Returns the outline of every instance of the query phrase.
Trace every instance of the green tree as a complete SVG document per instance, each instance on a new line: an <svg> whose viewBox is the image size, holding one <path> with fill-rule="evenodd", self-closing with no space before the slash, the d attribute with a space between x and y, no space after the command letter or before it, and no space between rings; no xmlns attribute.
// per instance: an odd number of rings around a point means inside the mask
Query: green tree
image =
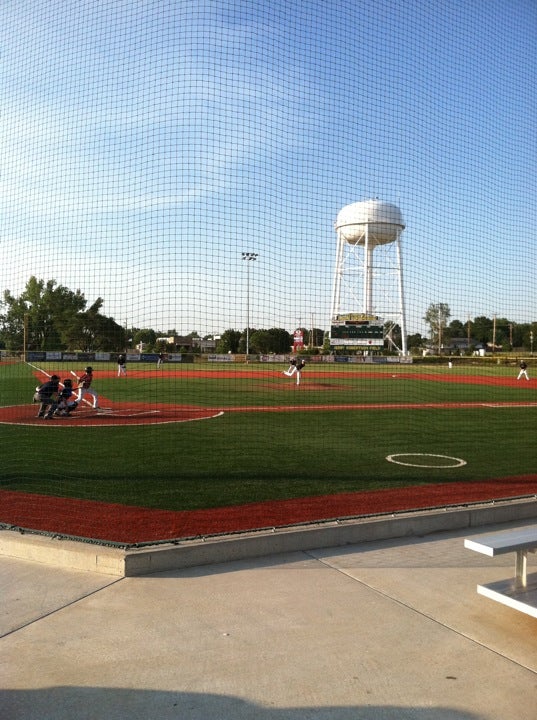
<svg viewBox="0 0 537 720"><path fill-rule="evenodd" d="M467 326L459 320L455 319L449 323L447 329L449 333L449 338L465 338L467 335Z"/></svg>
<svg viewBox="0 0 537 720"><path fill-rule="evenodd" d="M87 311L78 317L80 333L78 347L85 351L118 351L126 348L126 333L125 328L117 323L111 318L102 315L99 312L103 302L100 297Z"/></svg>
<svg viewBox="0 0 537 720"><path fill-rule="evenodd" d="M325 330L318 328L313 328L311 332L312 333L308 333L308 344L316 347L320 347L323 345Z"/></svg>
<svg viewBox="0 0 537 720"><path fill-rule="evenodd" d="M447 323L451 315L449 307L446 303L432 303L429 306L423 320L429 325L431 334L431 341L438 348L438 352L440 355L444 340L444 335Z"/></svg>
<svg viewBox="0 0 537 720"><path fill-rule="evenodd" d="M267 330L257 330L250 334L250 352L257 353L266 354L271 352L272 342L272 338L270 332Z"/></svg>
<svg viewBox="0 0 537 720"><path fill-rule="evenodd" d="M9 349L18 350L23 349L25 325L27 330L27 350L99 350L114 351L125 347L125 330L112 319L100 314L103 301L100 297L86 310L87 301L79 289L74 292L52 280L45 281L31 275L24 290L19 297L14 297L8 289L4 291L2 307L3 312L0 316L0 335Z"/></svg>
<svg viewBox="0 0 537 720"><path fill-rule="evenodd" d="M510 350L512 335L512 328L513 324L506 318L497 318L493 323L493 335L492 339L496 346L500 346L505 350Z"/></svg>
<svg viewBox="0 0 537 720"><path fill-rule="evenodd" d="M480 343L485 344L492 341L493 329L493 320L484 316L478 316L472 322L472 333L477 342Z"/></svg>
<svg viewBox="0 0 537 720"><path fill-rule="evenodd" d="M238 353L242 333L240 331L232 329L228 329L223 332L216 346L216 352L221 354L232 353Z"/></svg>
<svg viewBox="0 0 537 720"><path fill-rule="evenodd" d="M267 354L272 353L279 354L288 353L292 344L292 337L288 331L280 328L272 328L267 330L258 330L250 332L250 350L257 353Z"/></svg>
<svg viewBox="0 0 537 720"><path fill-rule="evenodd" d="M527 325L527 332L524 338L524 347L529 350L533 356L534 345L537 341L537 321Z"/></svg>
<svg viewBox="0 0 537 720"><path fill-rule="evenodd" d="M25 323L27 328L27 348L37 350L66 349L65 329L86 306L84 295L78 290L74 292L52 280L46 282L31 275L24 290L19 297L14 297L8 289L3 292L3 312L0 316L1 333L8 349L22 349Z"/></svg>
<svg viewBox="0 0 537 720"><path fill-rule="evenodd" d="M268 331L271 338L271 347L269 351L277 354L288 353L291 347L293 342L292 335L287 330L280 328L272 328Z"/></svg>
<svg viewBox="0 0 537 720"><path fill-rule="evenodd" d="M136 348L142 342L144 346L148 346L152 347L156 343L157 333L152 329L144 328L136 331L133 336L133 343Z"/></svg>
<svg viewBox="0 0 537 720"><path fill-rule="evenodd" d="M411 334L407 336L407 345L409 349L413 349L422 348L424 344L424 339L420 333L414 333L416 334Z"/></svg>
<svg viewBox="0 0 537 720"><path fill-rule="evenodd" d="M520 323L510 323L510 349L517 348L521 348L530 349L530 334L532 326L530 323L518 324Z"/></svg>
<svg viewBox="0 0 537 720"><path fill-rule="evenodd" d="M246 353L246 349L247 331L245 328L241 335L238 348L238 352L242 353ZM249 328L249 337L250 341L257 329ZM249 350L252 352L251 341Z"/></svg>

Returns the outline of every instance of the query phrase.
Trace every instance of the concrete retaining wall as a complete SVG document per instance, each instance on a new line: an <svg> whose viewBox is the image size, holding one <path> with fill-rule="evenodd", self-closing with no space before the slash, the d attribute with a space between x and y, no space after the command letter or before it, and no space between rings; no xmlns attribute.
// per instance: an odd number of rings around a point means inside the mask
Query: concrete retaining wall
<svg viewBox="0 0 537 720"><path fill-rule="evenodd" d="M537 518L537 498L490 503L460 508L449 508L316 524L195 540L153 545L139 548L116 548L90 543L9 530L0 530L0 555L117 576L136 576L177 569L258 557L282 553L348 545L385 539L426 535L431 533L477 527Z"/></svg>

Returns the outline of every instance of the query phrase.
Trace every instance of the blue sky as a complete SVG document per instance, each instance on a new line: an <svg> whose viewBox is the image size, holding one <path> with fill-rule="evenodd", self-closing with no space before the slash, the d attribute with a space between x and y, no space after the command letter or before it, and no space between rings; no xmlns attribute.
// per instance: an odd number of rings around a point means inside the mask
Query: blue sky
<svg viewBox="0 0 537 720"><path fill-rule="evenodd" d="M497 315L518 322L537 320L537 178L536 108L537 4L534 0L290 0L286 1L162 0L5 0L0 6L0 253L0 288L19 294L31 273L83 291L90 304L98 295L105 299L103 311L123 324L206 333L245 327L246 263L241 260L243 250L260 254L250 266L250 323L252 327L328 326L336 247L335 218L344 205L374 196L399 205L404 217L403 250L408 331L425 331L422 318L431 302L447 302L454 318Z"/></svg>

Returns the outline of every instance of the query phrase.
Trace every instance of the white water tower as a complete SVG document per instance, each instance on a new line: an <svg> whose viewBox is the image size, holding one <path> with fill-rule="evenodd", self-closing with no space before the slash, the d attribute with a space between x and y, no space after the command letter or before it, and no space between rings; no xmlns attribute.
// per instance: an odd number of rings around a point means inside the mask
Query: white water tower
<svg viewBox="0 0 537 720"><path fill-rule="evenodd" d="M331 312L332 322L343 315L356 313L383 318L393 327L397 323L401 330L401 347L397 346L390 334L390 327L386 333L389 343L403 354L407 354L401 245L401 234L405 227L400 209L395 205L376 199L371 199L346 205L338 214L335 224L337 236L337 247Z"/></svg>

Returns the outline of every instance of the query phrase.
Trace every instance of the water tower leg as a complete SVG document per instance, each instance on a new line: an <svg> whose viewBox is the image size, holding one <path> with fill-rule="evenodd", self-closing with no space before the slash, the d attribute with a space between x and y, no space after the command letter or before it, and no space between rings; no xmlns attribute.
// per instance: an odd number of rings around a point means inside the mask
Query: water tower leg
<svg viewBox="0 0 537 720"><path fill-rule="evenodd" d="M399 292L400 314L401 339L402 345L401 349L403 357L407 355L407 341L406 318L403 281L402 258L400 239L400 233L398 233L396 242L397 256L397 262L399 281Z"/></svg>
<svg viewBox="0 0 537 720"><path fill-rule="evenodd" d="M372 285L373 273L373 246L370 245L369 238L369 229L367 225L366 227L364 251L364 285L363 312L366 314L373 314L373 289Z"/></svg>
<svg viewBox="0 0 537 720"><path fill-rule="evenodd" d="M338 234L335 271L333 288L331 312L331 322L335 315L339 314L340 308L341 282L343 271L343 263L344 249L345 241L339 232Z"/></svg>

